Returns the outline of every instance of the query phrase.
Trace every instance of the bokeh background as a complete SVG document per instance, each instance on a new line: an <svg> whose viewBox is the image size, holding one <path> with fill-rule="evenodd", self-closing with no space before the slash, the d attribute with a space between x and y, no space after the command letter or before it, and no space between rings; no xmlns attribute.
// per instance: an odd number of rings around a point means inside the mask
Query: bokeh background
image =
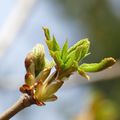
<svg viewBox="0 0 120 120"><path fill-rule="evenodd" d="M45 45L46 52L46 56L50 59L48 51L44 41L44 35L42 29L43 26L46 26L50 29L51 33L55 35L60 45L62 45L67 38L69 42L69 46L75 43L79 40L84 38L88 38L91 42L91 46L90 50L92 54L83 62L97 62L106 57L113 56L118 62L110 69L94 74L90 74L91 80L89 81L85 80L76 73L67 80L64 86L57 93L58 99L56 102L48 103L43 107L39 107L34 105L22 111L10 120L120 120L120 94L120 63L119 61L120 53L120 1L118 0L1 0L0 3L0 114L9 107L18 99L21 94L18 88L23 84L25 71L24 64L24 59L26 55L37 43L41 43Z"/></svg>

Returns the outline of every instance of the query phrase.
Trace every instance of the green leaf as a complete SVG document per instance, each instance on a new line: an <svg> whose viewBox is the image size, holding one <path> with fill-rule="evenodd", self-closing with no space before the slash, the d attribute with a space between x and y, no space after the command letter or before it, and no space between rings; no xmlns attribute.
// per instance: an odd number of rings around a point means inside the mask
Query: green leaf
<svg viewBox="0 0 120 120"><path fill-rule="evenodd" d="M74 54L75 54L75 56L74 60L78 62L86 56L87 56L89 48L90 42L89 41L85 39L86 40L79 41L77 44L73 45L69 50L68 48L68 52L66 53L68 53L67 60Z"/></svg>
<svg viewBox="0 0 120 120"><path fill-rule="evenodd" d="M60 51L60 47L57 41L56 40L54 34L53 37L53 41L52 39L53 45L52 51Z"/></svg>
<svg viewBox="0 0 120 120"><path fill-rule="evenodd" d="M78 60L78 61L82 59L88 55L89 45L90 44L86 44L81 46L80 54Z"/></svg>
<svg viewBox="0 0 120 120"><path fill-rule="evenodd" d="M79 69L81 69L85 71L86 72L97 72L105 69L112 66L114 63L115 65L116 60L115 62L115 58L114 60L111 56L110 58L106 58L101 61L100 63L96 63L86 64L85 63L79 66Z"/></svg>
<svg viewBox="0 0 120 120"><path fill-rule="evenodd" d="M47 45L49 50L52 50L53 46L53 43L50 39L49 41L47 40L45 41Z"/></svg>
<svg viewBox="0 0 120 120"><path fill-rule="evenodd" d="M79 41L78 42L68 49L68 54L75 50L76 48L82 46L80 45L90 44L90 43L87 38L85 39L83 39Z"/></svg>
<svg viewBox="0 0 120 120"><path fill-rule="evenodd" d="M76 59L76 55L74 54L76 54L76 50L73 51L67 55L65 62L66 63L71 57L75 59Z"/></svg>
<svg viewBox="0 0 120 120"><path fill-rule="evenodd" d="M65 65L65 69L67 69L71 67L72 67L73 63L75 59L75 53L71 54L71 57L66 61Z"/></svg>
<svg viewBox="0 0 120 120"><path fill-rule="evenodd" d="M46 40L50 40L51 38L50 37L50 33L48 28L43 27L44 32L46 39Z"/></svg>
<svg viewBox="0 0 120 120"><path fill-rule="evenodd" d="M81 57L82 51L82 46L81 46L77 48L76 47L75 54L75 59L78 63Z"/></svg>
<svg viewBox="0 0 120 120"><path fill-rule="evenodd" d="M50 50L55 51L59 51L60 49L60 47L53 34L53 38L51 40L49 29L47 28L43 28L46 39L46 43L49 49Z"/></svg>
<svg viewBox="0 0 120 120"><path fill-rule="evenodd" d="M61 56L62 60L65 61L66 59L68 47L68 40L66 40L64 44L62 49Z"/></svg>
<svg viewBox="0 0 120 120"><path fill-rule="evenodd" d="M73 61L73 63L72 68L76 70L77 70L78 66L78 62L77 61Z"/></svg>
<svg viewBox="0 0 120 120"><path fill-rule="evenodd" d="M50 51L50 53L54 60L57 66L57 67L61 68L64 64L61 58L61 51L54 51L56 52Z"/></svg>

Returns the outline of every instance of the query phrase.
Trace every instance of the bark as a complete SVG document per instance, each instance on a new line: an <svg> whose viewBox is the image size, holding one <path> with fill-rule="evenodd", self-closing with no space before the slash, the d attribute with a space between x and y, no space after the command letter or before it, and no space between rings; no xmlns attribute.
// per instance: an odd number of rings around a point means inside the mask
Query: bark
<svg viewBox="0 0 120 120"><path fill-rule="evenodd" d="M15 104L9 108L4 112L0 115L0 120L8 120L12 117L17 113L24 109L24 108L28 107L33 104L33 100L32 99L29 95L25 94L23 94Z"/></svg>

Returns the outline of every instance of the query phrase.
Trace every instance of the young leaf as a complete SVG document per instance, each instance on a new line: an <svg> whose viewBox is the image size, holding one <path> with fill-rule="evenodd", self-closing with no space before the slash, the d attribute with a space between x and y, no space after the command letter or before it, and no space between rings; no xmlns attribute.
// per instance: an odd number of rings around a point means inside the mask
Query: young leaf
<svg viewBox="0 0 120 120"><path fill-rule="evenodd" d="M61 58L61 51L54 51L56 52L50 51L50 53L54 60L58 68L61 68L64 64Z"/></svg>
<svg viewBox="0 0 120 120"><path fill-rule="evenodd" d="M46 40L46 43L49 49L49 50L56 51L60 51L60 47L54 36L53 35L53 39L51 40Z"/></svg>
<svg viewBox="0 0 120 120"><path fill-rule="evenodd" d="M114 63L115 65L116 60L111 57L110 58L106 58L101 61L100 63L96 63L86 64L85 63L79 66L79 69L81 69L85 71L86 72L97 72L105 69L111 67Z"/></svg>
<svg viewBox="0 0 120 120"><path fill-rule="evenodd" d="M61 56L62 60L65 61L66 59L68 47L68 40L66 40L64 44L62 49Z"/></svg>
<svg viewBox="0 0 120 120"><path fill-rule="evenodd" d="M50 40L51 38L50 37L50 33L48 28L43 27L44 32L46 39L46 40Z"/></svg>
<svg viewBox="0 0 120 120"><path fill-rule="evenodd" d="M72 58L76 59L76 50L75 50L70 53L69 54L67 53L68 54L66 58L65 63L72 57Z"/></svg>
<svg viewBox="0 0 120 120"><path fill-rule="evenodd" d="M76 48L75 53L75 59L78 63L80 59L82 54L82 49L83 49L81 45L80 47Z"/></svg>
<svg viewBox="0 0 120 120"><path fill-rule="evenodd" d="M82 45L89 44L90 43L87 38L85 39L83 39L79 41L71 47L68 49L68 54L75 50L76 48L81 46Z"/></svg>
<svg viewBox="0 0 120 120"><path fill-rule="evenodd" d="M45 41L47 45L49 50L52 50L53 46L53 44L52 40L47 41L49 40L47 40Z"/></svg>
<svg viewBox="0 0 120 120"><path fill-rule="evenodd" d="M90 44L84 44L86 45L82 45L81 48L80 52L81 52L79 56L78 61L82 59L88 55L89 45Z"/></svg>
<svg viewBox="0 0 120 120"><path fill-rule="evenodd" d="M53 45L52 51L60 51L60 47L53 34L53 41L52 39Z"/></svg>
<svg viewBox="0 0 120 120"><path fill-rule="evenodd" d="M74 51L72 55L71 53L71 57L66 61L65 65L65 69L67 69L71 67L72 67L72 65L74 61L76 56L75 57L75 53Z"/></svg>

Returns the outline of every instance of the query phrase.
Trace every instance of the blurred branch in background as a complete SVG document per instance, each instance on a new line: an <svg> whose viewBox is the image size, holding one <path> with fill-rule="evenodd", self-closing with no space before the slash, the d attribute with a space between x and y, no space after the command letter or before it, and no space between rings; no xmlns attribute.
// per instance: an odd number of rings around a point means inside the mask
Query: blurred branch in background
<svg viewBox="0 0 120 120"><path fill-rule="evenodd" d="M18 32L21 28L28 16L33 6L37 0L17 0L17 3L16 4L10 13L8 17L0 30L0 58L4 53L4 52L9 46L12 42L16 36Z"/></svg>
<svg viewBox="0 0 120 120"><path fill-rule="evenodd" d="M103 95L105 94L97 90L96 90L92 93L94 93L93 99L91 104L88 110L79 115L76 119L75 117L75 120L119 120L119 114L118 109L115 103L111 100L107 98L105 98L107 97Z"/></svg>

